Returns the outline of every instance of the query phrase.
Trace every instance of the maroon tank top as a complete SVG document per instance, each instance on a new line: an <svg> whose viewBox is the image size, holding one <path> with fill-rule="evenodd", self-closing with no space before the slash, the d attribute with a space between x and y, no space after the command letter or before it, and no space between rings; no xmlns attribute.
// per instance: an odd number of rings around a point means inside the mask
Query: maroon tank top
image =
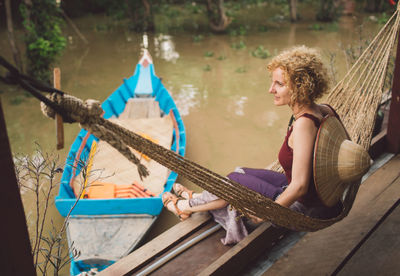
<svg viewBox="0 0 400 276"><path fill-rule="evenodd" d="M281 165L285 172L286 177L289 185L291 183L292 177L293 153L293 149L289 147L288 141L291 134L293 130L293 126L290 123L294 121L291 119L285 139L278 155L278 159ZM312 171L310 182L308 188L308 192L303 196L297 200L303 204L307 207L310 207L318 205L322 205L322 203L318 197L315 187L313 177L313 173ZM317 129L320 127L320 120L312 114L305 113L299 117L305 117L313 121ZM337 118L338 116L337 114L332 107L328 106L334 113Z"/></svg>

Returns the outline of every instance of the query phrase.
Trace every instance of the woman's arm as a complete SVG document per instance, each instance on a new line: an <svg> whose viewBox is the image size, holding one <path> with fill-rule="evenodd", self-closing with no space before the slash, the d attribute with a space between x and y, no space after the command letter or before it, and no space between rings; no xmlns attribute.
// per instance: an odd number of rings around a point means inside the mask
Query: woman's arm
<svg viewBox="0 0 400 276"><path fill-rule="evenodd" d="M293 161L292 172L292 180L290 184L282 194L278 198L276 202L283 206L288 207L294 203L299 198L307 193L312 171L312 159L313 151L317 129L315 126L313 121L303 117L300 117L295 123L292 134Z"/></svg>

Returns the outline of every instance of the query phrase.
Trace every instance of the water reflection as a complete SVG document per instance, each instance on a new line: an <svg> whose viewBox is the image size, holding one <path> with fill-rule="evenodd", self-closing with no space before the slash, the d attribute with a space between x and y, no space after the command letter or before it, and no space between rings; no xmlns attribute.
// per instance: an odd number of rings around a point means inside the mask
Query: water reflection
<svg viewBox="0 0 400 276"><path fill-rule="evenodd" d="M191 84L183 84L180 88L179 92L172 95L174 99L181 116L185 116L189 115L190 111L190 109L194 108L199 107L200 103L199 96L199 89Z"/></svg>
<svg viewBox="0 0 400 276"><path fill-rule="evenodd" d="M244 96L240 96L238 95L234 97L232 102L231 105L228 106L228 111L237 115L238 116L243 116L245 115L244 108L245 105L248 100L248 97Z"/></svg>
<svg viewBox="0 0 400 276"><path fill-rule="evenodd" d="M274 126L274 125L280 118L276 111L266 111L261 115L262 119L266 126L270 127Z"/></svg>
<svg viewBox="0 0 400 276"><path fill-rule="evenodd" d="M178 58L179 58L179 54L175 49L175 45L172 39L172 36L163 34L158 34L154 39L155 53L156 57L175 63Z"/></svg>

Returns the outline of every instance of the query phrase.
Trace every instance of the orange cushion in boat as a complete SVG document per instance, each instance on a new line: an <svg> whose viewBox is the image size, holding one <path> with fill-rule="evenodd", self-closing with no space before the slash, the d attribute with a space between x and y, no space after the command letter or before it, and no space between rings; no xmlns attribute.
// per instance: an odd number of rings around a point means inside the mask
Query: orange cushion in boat
<svg viewBox="0 0 400 276"><path fill-rule="evenodd" d="M109 183L105 183L97 181L94 181L87 189L87 191L85 195L85 198L96 199L103 199L114 198L115 196L115 184Z"/></svg>

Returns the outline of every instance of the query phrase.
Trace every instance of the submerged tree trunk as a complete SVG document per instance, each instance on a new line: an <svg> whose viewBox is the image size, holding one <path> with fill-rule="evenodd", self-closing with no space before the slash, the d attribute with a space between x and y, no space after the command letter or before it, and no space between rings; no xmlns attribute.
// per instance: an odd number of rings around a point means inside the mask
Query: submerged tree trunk
<svg viewBox="0 0 400 276"><path fill-rule="evenodd" d="M341 0L320 0L319 7L319 9L317 13L317 20L322 21L332 21L336 18L337 18L339 14L339 10L341 2Z"/></svg>
<svg viewBox="0 0 400 276"><path fill-rule="evenodd" d="M355 7L355 1L353 0L344 0L343 3L343 14L346 15L352 15L354 13Z"/></svg>
<svg viewBox="0 0 400 276"><path fill-rule="evenodd" d="M22 63L20 51L17 44L15 39L13 23L12 16L11 5L10 0L5 0L6 15L7 25L7 32L9 41L13 55L14 60L16 67L21 71L19 72L23 72L23 63Z"/></svg>
<svg viewBox="0 0 400 276"><path fill-rule="evenodd" d="M289 1L290 17L291 21L294 22L298 20L297 15L297 0L287 0Z"/></svg>
<svg viewBox="0 0 400 276"><path fill-rule="evenodd" d="M216 32L221 32L225 31L231 22L231 20L226 16L224 6L224 0L207 0L207 8L209 20L209 23L212 30Z"/></svg>

